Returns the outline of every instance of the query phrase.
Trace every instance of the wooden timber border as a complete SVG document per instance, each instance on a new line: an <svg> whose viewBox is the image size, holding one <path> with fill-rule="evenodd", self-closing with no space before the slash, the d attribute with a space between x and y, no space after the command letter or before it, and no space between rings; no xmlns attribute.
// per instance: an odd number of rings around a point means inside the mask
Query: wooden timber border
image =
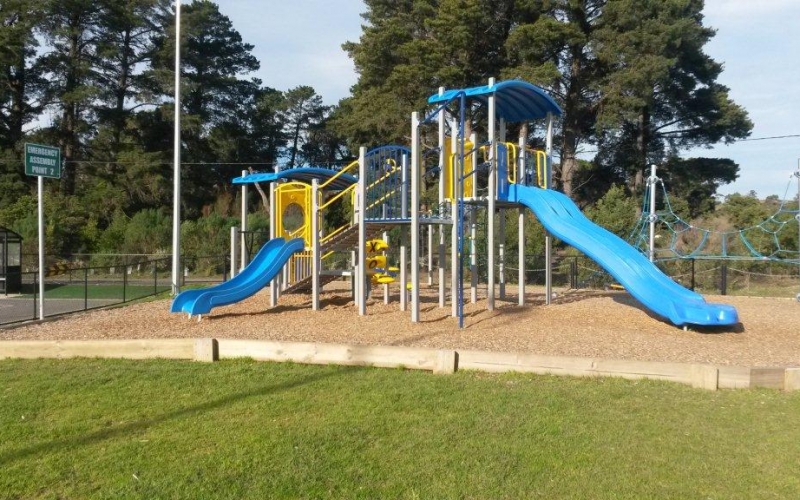
<svg viewBox="0 0 800 500"><path fill-rule="evenodd" d="M250 358L264 361L419 369L445 374L461 370L475 370L489 372L516 372L587 377L609 376L630 379L648 379L665 380L708 390L754 388L769 388L789 391L800 390L800 367L743 367L720 365L555 356L548 356L529 353L496 352L408 347L221 339L201 339L0 341L0 359L17 358L71 358L75 357L145 359L157 358L194 360L210 362L232 358Z"/></svg>

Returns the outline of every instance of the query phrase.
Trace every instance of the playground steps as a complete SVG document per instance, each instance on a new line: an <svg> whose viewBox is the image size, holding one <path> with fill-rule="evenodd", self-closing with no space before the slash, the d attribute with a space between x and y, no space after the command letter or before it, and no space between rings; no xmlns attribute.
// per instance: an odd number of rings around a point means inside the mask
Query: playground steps
<svg viewBox="0 0 800 500"><path fill-rule="evenodd" d="M284 294L301 294L310 293L312 290L312 277L309 276L293 284L283 291ZM321 287L339 278L339 276L331 275L320 275L320 285Z"/></svg>
<svg viewBox="0 0 800 500"><path fill-rule="evenodd" d="M358 224L355 224L336 234L321 244L321 251L323 254L331 251L350 251L356 248L358 243ZM367 240L378 237L382 232L391 230L392 228L396 227L396 223L386 222L377 222L373 223L367 223Z"/></svg>
<svg viewBox="0 0 800 500"><path fill-rule="evenodd" d="M321 253L324 254L331 251L352 251L358 246L358 224L354 224L341 231L333 236L328 240L321 244ZM384 232L396 227L396 223L386 222L369 222L367 225L367 240L378 237ZM288 294L310 293L312 288L312 282L311 275L294 283L282 292ZM326 275L324 274L320 276L320 284L324 285L333 281L339 277L332 275Z"/></svg>

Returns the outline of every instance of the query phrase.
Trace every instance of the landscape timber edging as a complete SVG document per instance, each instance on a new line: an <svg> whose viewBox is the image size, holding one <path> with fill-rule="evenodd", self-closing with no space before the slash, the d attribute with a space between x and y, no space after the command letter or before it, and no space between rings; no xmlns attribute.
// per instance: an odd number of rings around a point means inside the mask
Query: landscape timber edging
<svg viewBox="0 0 800 500"><path fill-rule="evenodd" d="M203 338L197 339L83 340L60 340L0 341L0 359L17 358L75 358L183 359L211 362L221 359L248 358L264 361L414 369L446 374L461 370L473 370L497 373L512 372L589 377L609 376L630 379L653 379L670 381L708 390L752 388L769 388L789 391L800 390L800 368L717 366L709 364L553 356L525 353L372 345Z"/></svg>

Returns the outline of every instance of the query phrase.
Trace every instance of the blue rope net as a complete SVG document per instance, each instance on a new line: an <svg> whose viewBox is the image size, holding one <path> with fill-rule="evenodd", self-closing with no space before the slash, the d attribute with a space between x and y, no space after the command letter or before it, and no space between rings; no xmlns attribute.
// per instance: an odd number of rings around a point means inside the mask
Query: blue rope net
<svg viewBox="0 0 800 500"><path fill-rule="evenodd" d="M682 218L674 210L663 182L658 179L664 201L662 210L650 215L650 189L646 190L642 206L642 215L631 232L629 241L647 255L649 248L649 227L651 219L655 219L656 227L656 240L655 249L657 260L661 261L681 259L747 260L776 261L793 264L800 264L800 257L797 226L800 217L794 201L788 198L790 183L787 187L783 200L775 211L759 223L741 229L719 230L706 229Z"/></svg>

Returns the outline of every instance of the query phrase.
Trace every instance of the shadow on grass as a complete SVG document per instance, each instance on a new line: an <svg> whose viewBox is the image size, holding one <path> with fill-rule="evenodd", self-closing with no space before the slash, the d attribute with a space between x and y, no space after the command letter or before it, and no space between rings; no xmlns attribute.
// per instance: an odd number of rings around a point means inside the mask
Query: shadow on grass
<svg viewBox="0 0 800 500"><path fill-rule="evenodd" d="M254 390L236 393L215 400L176 410L154 417L140 420L109 428L105 428L82 435L49 441L4 453L0 457L0 465L6 465L18 460L42 453L58 450L62 450L68 453L75 448L86 446L128 433L147 429L165 422L218 409L249 398L269 395L283 392L335 376L352 373L364 369L361 367L337 367L337 370L311 375L298 380L292 380Z"/></svg>

